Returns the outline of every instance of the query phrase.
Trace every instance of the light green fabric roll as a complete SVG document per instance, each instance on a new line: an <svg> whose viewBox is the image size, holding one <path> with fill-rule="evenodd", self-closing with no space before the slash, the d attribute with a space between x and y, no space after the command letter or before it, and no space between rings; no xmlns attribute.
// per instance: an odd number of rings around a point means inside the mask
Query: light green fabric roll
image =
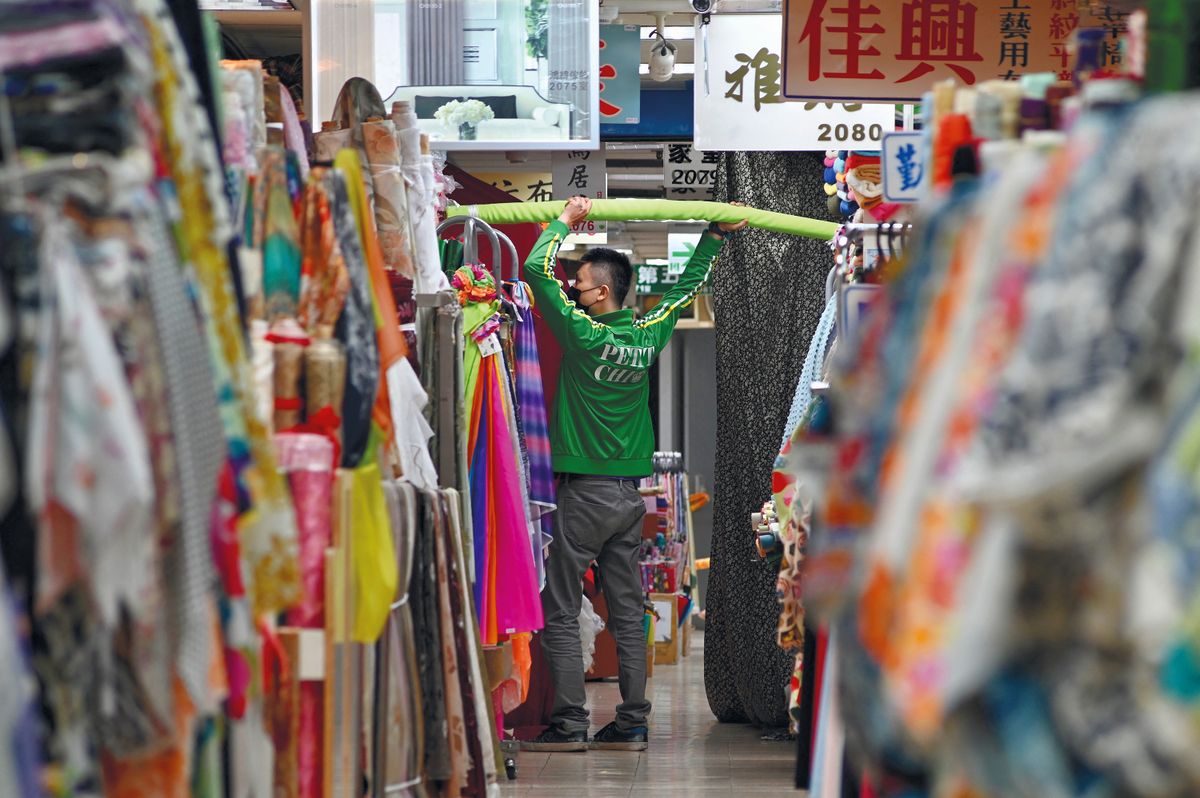
<svg viewBox="0 0 1200 798"><path fill-rule="evenodd" d="M735 223L747 218L752 227L821 240L830 240L838 228L836 223L817 220L723 203L702 201L693 201L621 199L617 200L593 200L589 219L600 221L710 221ZM473 215L491 224L510 224L553 221L563 212L565 201L531 203L519 202L472 206L452 206L447 209L447 216Z"/></svg>

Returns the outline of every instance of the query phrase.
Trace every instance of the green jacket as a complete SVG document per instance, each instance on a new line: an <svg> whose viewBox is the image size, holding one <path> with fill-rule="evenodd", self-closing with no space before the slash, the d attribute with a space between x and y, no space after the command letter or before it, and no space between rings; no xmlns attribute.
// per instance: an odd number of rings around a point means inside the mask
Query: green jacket
<svg viewBox="0 0 1200 798"><path fill-rule="evenodd" d="M564 357L560 373L556 404L549 424L554 468L559 473L639 478L653 473L652 462L655 442L649 407L649 368L670 340L682 308L689 306L708 278L713 257L721 250L721 242L705 234L680 279L647 316L635 320L633 310L625 309L593 318L567 298L554 274L555 254L569 230L561 221L552 222L534 247L525 265L524 278L531 288L539 312L563 348Z"/></svg>

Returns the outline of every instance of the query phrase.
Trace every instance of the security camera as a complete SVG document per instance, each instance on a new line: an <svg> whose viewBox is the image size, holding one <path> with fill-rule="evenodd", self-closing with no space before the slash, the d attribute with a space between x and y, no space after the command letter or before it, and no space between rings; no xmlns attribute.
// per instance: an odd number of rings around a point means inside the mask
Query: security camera
<svg viewBox="0 0 1200 798"><path fill-rule="evenodd" d="M691 4L695 12L701 14L706 14L711 12L714 4L712 0L691 0Z"/></svg>
<svg viewBox="0 0 1200 798"><path fill-rule="evenodd" d="M660 35L657 42L652 46L649 57L649 77L656 82L666 82L673 76L675 66L677 47Z"/></svg>

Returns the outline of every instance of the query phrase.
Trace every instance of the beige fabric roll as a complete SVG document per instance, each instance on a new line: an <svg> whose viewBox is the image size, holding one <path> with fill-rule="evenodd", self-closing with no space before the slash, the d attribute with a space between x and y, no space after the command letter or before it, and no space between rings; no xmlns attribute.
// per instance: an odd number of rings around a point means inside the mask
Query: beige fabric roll
<svg viewBox="0 0 1200 798"><path fill-rule="evenodd" d="M273 378L275 406L273 415L275 431L289 430L301 421L300 383L303 370L305 347L300 344L288 341L274 344L274 371Z"/></svg>
<svg viewBox="0 0 1200 798"><path fill-rule="evenodd" d="M351 130L346 128L330 128L314 134L314 156L316 161L331 162L341 150L352 146Z"/></svg>
<svg viewBox="0 0 1200 798"><path fill-rule="evenodd" d="M314 340L305 353L306 403L309 418L327 406L340 415L343 401L346 370L346 357L340 343L330 339ZM340 426L336 432L340 439Z"/></svg>
<svg viewBox="0 0 1200 798"><path fill-rule="evenodd" d="M389 120L363 122L362 129L364 146L375 191L374 207L377 231L386 266L412 279L415 275L409 232L410 228L407 190L402 170L400 150L397 142L394 124Z"/></svg>

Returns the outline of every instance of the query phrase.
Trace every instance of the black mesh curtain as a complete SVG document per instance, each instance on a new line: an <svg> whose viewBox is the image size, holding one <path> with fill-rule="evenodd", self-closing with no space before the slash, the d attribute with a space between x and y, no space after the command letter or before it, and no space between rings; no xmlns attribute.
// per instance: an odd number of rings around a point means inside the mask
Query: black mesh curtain
<svg viewBox="0 0 1200 798"><path fill-rule="evenodd" d="M712 275L716 328L718 413L712 563L706 600L705 681L710 708L722 722L748 722L768 728L787 724L786 692L794 659L776 646L775 631L779 610L775 594L776 569L757 556L749 517L771 496L771 473L807 347L823 310L825 279L832 261L826 242L755 230L728 242ZM823 153L738 153L723 155L716 185L717 201L738 200L757 208L828 220L823 186Z"/></svg>

